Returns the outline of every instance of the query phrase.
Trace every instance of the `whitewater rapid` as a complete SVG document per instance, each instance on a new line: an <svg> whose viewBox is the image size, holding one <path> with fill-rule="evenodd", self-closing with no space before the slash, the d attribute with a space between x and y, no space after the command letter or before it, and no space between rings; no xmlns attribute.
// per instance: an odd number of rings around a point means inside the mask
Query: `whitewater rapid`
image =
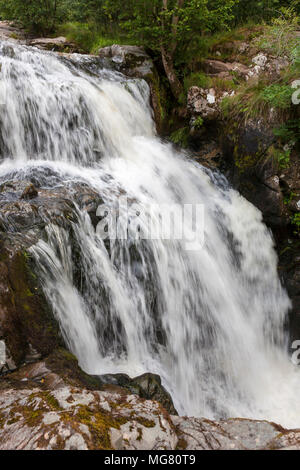
<svg viewBox="0 0 300 470"><path fill-rule="evenodd" d="M138 216L139 225L146 233L149 216L156 225L162 221L162 206L204 207L203 241L199 233L199 249L188 250L185 239L137 239L130 227L127 239L102 240L87 214L78 210L78 221L73 227L79 254L75 267L69 232L50 223L47 228L47 240L41 240L31 248L44 289L69 347L78 358L82 368L92 374L124 372L132 377L145 372L158 373L172 396L179 413L210 418L241 417L272 420L288 427L300 426L300 373L288 356L288 338L283 327L290 303L277 275L277 259L271 234L262 221L261 213L229 186L222 175L208 171L156 136L150 105L148 85L144 81L126 78L99 59L73 55L71 59L3 42L0 46L1 73L0 88L1 116L0 120L1 182L10 179L29 179L37 174L42 187L52 187L82 180L100 194L107 209L115 213L123 196L129 199L129 217L119 217L121 228ZM173 219L174 227L179 229L183 221L181 215ZM81 285L76 282L73 274L80 268Z"/></svg>

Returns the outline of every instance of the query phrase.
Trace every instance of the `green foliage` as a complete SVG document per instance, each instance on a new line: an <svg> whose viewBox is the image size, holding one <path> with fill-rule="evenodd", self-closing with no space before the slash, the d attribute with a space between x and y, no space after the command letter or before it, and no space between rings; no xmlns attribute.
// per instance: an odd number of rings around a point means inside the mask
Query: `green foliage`
<svg viewBox="0 0 300 470"><path fill-rule="evenodd" d="M95 40L95 30L91 24L75 22L70 22L59 26L58 33L65 36L68 40L74 42L80 46L83 50L89 52L92 50Z"/></svg>
<svg viewBox="0 0 300 470"><path fill-rule="evenodd" d="M116 37L118 36L109 37L98 30L95 24L91 23L70 22L63 24L58 28L57 33L66 37L70 41L75 42L84 52L91 53L96 53L98 49L104 47L123 42L124 38ZM125 43L128 43L127 39Z"/></svg>
<svg viewBox="0 0 300 470"><path fill-rule="evenodd" d="M193 84L207 89L211 84L211 79L198 72L202 58L211 54L215 45L237 40L248 40L247 28L237 27L245 22L268 21L270 26L265 26L265 32L259 39L261 47L275 55L285 54L292 58L295 66L299 66L300 52L295 33L297 26L300 0L224 0L125 0L51 0L0 0L0 14L2 18L17 21L29 31L38 34L62 34L79 45L86 52L95 52L98 48L117 43L122 43L143 45L151 49L156 56L160 55L172 92L181 103L185 102L184 92ZM232 80L220 81L212 85L223 91L232 89L238 83L234 76ZM223 59L228 57L225 49Z"/></svg>
<svg viewBox="0 0 300 470"><path fill-rule="evenodd" d="M262 92L260 96L262 100L263 100L270 104L273 108L286 109L291 106L292 95L294 91L291 86L277 84L273 84L266 87Z"/></svg>
<svg viewBox="0 0 300 470"><path fill-rule="evenodd" d="M120 44L133 45L137 44L132 39L123 34L121 35L116 34L98 33L95 37L94 43L92 49L91 48L91 53L95 53L101 48L115 44Z"/></svg>
<svg viewBox="0 0 300 470"><path fill-rule="evenodd" d="M171 134L170 139L173 143L182 147L185 148L188 146L189 130L189 128L188 127L184 127L175 131Z"/></svg>
<svg viewBox="0 0 300 470"><path fill-rule="evenodd" d="M193 126L195 129L199 129L203 126L204 122L203 118L200 116L198 117L197 117L193 124Z"/></svg>
<svg viewBox="0 0 300 470"><path fill-rule="evenodd" d="M230 79L226 79L218 77L213 77L211 81L212 82L211 84L212 88L214 88L220 91L231 91L237 89L237 83L235 79L236 78Z"/></svg>
<svg viewBox="0 0 300 470"><path fill-rule="evenodd" d="M239 87L238 92L233 96L224 98L221 104L221 109L225 118L230 118L234 119L243 114L245 119L253 118L259 115L264 116L268 110L269 104L262 98L262 94L266 86L265 82L262 80L257 83L253 82L245 83Z"/></svg>
<svg viewBox="0 0 300 470"><path fill-rule="evenodd" d="M170 50L177 47L181 48L185 48L187 43L190 41L195 33L199 34L203 31L213 30L226 24L231 18L231 10L236 0L170 0L164 4L163 0L128 0L124 9L128 11L121 18L122 24L132 36L155 50L159 50L163 46Z"/></svg>
<svg viewBox="0 0 300 470"><path fill-rule="evenodd" d="M295 90L290 85L277 83L273 84L269 84L268 79L262 78L257 82L250 82L239 86L238 91L233 97L228 97L223 100L221 104L221 109L224 116L233 118L243 114L245 119L254 118L258 116L268 118L271 108L275 108L278 113L278 117L284 116L284 113L293 109L292 99L292 95ZM299 120L286 123L291 132L299 133L299 126L298 121ZM284 132L283 127L279 127L275 132Z"/></svg>
<svg viewBox="0 0 300 470"><path fill-rule="evenodd" d="M278 150L275 154L276 159L278 163L279 168L281 169L285 169L289 167L290 163L290 158L291 150Z"/></svg>
<svg viewBox="0 0 300 470"><path fill-rule="evenodd" d="M53 32L55 29L57 24L61 22L63 18L67 13L68 9L67 1L65 0L0 0L0 12L2 17L8 19L16 21L22 24L27 30L39 33L46 33Z"/></svg>
<svg viewBox="0 0 300 470"><path fill-rule="evenodd" d="M284 148L279 147L271 146L268 151L268 156L276 166L277 166L278 170L283 170L289 167L290 163L290 161L291 149L289 148L284 147Z"/></svg>
<svg viewBox="0 0 300 470"><path fill-rule="evenodd" d="M300 44L297 44L295 48L293 50L292 48L291 57L292 61L295 66L300 67Z"/></svg>
<svg viewBox="0 0 300 470"><path fill-rule="evenodd" d="M298 119L291 119L286 122L273 130L274 135L279 138L283 143L296 142L300 143L300 120Z"/></svg>
<svg viewBox="0 0 300 470"><path fill-rule="evenodd" d="M209 76L202 72L195 72L190 75L184 79L184 88L186 92L190 87L195 86L197 86L201 88L208 88L211 86L212 82L211 78Z"/></svg>
<svg viewBox="0 0 300 470"><path fill-rule="evenodd" d="M296 229L294 233L299 235L300 233L300 212L298 212L291 218L291 222L293 226L294 225Z"/></svg>
<svg viewBox="0 0 300 470"><path fill-rule="evenodd" d="M281 7L288 7L294 4L296 5L297 2L290 0L249 0L245 1L241 0L242 1L238 2L233 11L234 15L234 23L246 22L251 18L256 22L267 21L267 22L271 21L274 16L278 16L278 12Z"/></svg>
<svg viewBox="0 0 300 470"><path fill-rule="evenodd" d="M292 59L293 54L297 53L296 49L299 45L299 41L296 36L296 32L299 22L299 18L293 6L283 7L279 10L279 16L273 19L270 26L266 27L264 34L257 39L256 43L259 48L277 56L283 56L285 55Z"/></svg>
<svg viewBox="0 0 300 470"><path fill-rule="evenodd" d="M161 54L162 62L174 96L182 101L181 93L183 88L176 70L186 59L186 52L192 42L204 33L225 27L232 18L231 13L232 7L239 0L129 0L125 3L118 0L114 2L113 15L117 14L119 27L125 32L131 40L139 44L144 45ZM113 7L110 2L110 9Z"/></svg>
<svg viewBox="0 0 300 470"><path fill-rule="evenodd" d="M294 198L297 194L293 192L290 193L290 194L284 197L284 203L285 205L289 205L293 200Z"/></svg>

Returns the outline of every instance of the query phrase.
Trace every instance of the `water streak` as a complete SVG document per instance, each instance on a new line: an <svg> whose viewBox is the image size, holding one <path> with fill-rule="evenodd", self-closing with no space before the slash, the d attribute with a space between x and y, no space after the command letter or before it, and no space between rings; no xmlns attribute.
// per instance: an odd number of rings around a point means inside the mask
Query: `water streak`
<svg viewBox="0 0 300 470"><path fill-rule="evenodd" d="M0 117L1 180L36 176L44 187L65 184L69 181L84 181L99 193L109 208L115 209L125 193L140 211L140 225L147 226L149 205L155 205L154 219L159 221L161 204L203 204L205 208L205 244L200 251L187 251L184 240L136 240L133 233L125 240L111 240L109 245L98 236L88 214L77 209L78 222L72 228L77 257L75 262L69 232L50 223L47 228L47 240L40 240L31 250L37 261L45 292L60 323L65 339L85 370L94 374L124 372L132 376L148 371L160 374L180 413L211 418L239 416L275 420L286 426L300 425L299 373L288 358L284 322L290 302L277 276L277 260L271 235L262 222L261 213L229 186L221 175L211 173L156 137L149 102L149 88L143 80L131 80L104 66L100 59L73 56L72 60L1 42L0 53L2 62L0 97L6 106ZM80 269L80 283L75 274ZM182 222L178 216L175 227Z"/></svg>

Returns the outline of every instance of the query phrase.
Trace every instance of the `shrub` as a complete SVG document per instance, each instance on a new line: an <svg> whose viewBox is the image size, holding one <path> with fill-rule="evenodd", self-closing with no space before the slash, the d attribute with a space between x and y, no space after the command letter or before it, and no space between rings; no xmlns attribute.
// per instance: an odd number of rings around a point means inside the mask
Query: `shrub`
<svg viewBox="0 0 300 470"><path fill-rule="evenodd" d="M271 84L273 85L268 86L262 91L261 96L262 100L268 103L273 107L281 109L288 109L291 105L292 95L294 91L291 86L287 85Z"/></svg>
<svg viewBox="0 0 300 470"><path fill-rule="evenodd" d="M276 153L279 168L282 169L289 167L290 163L290 158L291 150L285 150L281 151L278 151L277 155Z"/></svg>
<svg viewBox="0 0 300 470"><path fill-rule="evenodd" d="M57 26L68 13L67 5L64 0L16 0L0 0L0 11L2 16L7 19L17 21L27 30L37 33L46 33L53 32Z"/></svg>
<svg viewBox="0 0 300 470"><path fill-rule="evenodd" d="M298 42L296 31L298 27L299 19L295 11L292 7L282 7L280 10L280 16L272 20L272 24L266 27L264 34L257 39L256 43L259 48L278 56L283 56L285 55L291 58L294 50L297 46Z"/></svg>
<svg viewBox="0 0 300 470"><path fill-rule="evenodd" d="M257 83L250 82L240 86L237 93L232 97L228 97L223 100L221 104L221 107L224 117L235 117L243 113L245 119L253 118L260 116L267 118L270 114L270 108L275 108L282 113L278 113L278 118L282 118L288 110L288 113L292 106L292 95L295 90L290 85L282 84L267 84L269 83L264 77Z"/></svg>
<svg viewBox="0 0 300 470"><path fill-rule="evenodd" d="M299 142L300 142L300 120L298 119L290 119L285 123L278 127L273 130L274 135L279 138L280 138L283 143L287 143L292 141Z"/></svg>
<svg viewBox="0 0 300 470"><path fill-rule="evenodd" d="M173 143L182 147L185 148L188 146L189 129L188 127L184 127L177 130L171 134L170 139Z"/></svg>
<svg viewBox="0 0 300 470"><path fill-rule="evenodd" d="M65 36L69 40L76 43L80 48L89 53L94 53L99 49L103 47L109 46L113 44L119 44L124 42L124 37L121 38L117 36L109 37L101 32L94 23L69 22L62 25L58 28L58 33ZM125 41L128 45L131 42L126 40Z"/></svg>
<svg viewBox="0 0 300 470"><path fill-rule="evenodd" d="M75 22L69 22L64 24L58 29L58 33L65 36L68 40L74 42L79 46L86 52L90 52L94 44L95 40L95 36L96 34L94 28L90 24Z"/></svg>
<svg viewBox="0 0 300 470"><path fill-rule="evenodd" d="M298 44L292 51L291 56L293 64L298 67L300 66L300 44Z"/></svg>
<svg viewBox="0 0 300 470"><path fill-rule="evenodd" d="M190 75L184 79L184 88L186 92L190 87L195 86L197 86L201 88L208 88L210 87L212 83L211 78L204 73L202 72L195 72Z"/></svg>
<svg viewBox="0 0 300 470"><path fill-rule="evenodd" d="M292 217L291 221L292 225L294 225L296 229L294 233L299 235L300 233L300 212L298 212Z"/></svg>
<svg viewBox="0 0 300 470"><path fill-rule="evenodd" d="M196 129L200 129L203 125L204 121L202 117L200 115L199 118L198 116L194 122L193 127Z"/></svg>
<svg viewBox="0 0 300 470"><path fill-rule="evenodd" d="M216 89L222 91L231 91L237 89L237 84L235 80L236 79L226 79L218 77L213 77L211 82L211 86Z"/></svg>
<svg viewBox="0 0 300 470"><path fill-rule="evenodd" d="M98 33L98 34L95 39L94 42L93 46L91 50L92 53L97 52L98 49L115 44L122 44L126 43L128 45L135 44L135 42L128 38L123 36L117 36L119 35L113 36L109 36Z"/></svg>

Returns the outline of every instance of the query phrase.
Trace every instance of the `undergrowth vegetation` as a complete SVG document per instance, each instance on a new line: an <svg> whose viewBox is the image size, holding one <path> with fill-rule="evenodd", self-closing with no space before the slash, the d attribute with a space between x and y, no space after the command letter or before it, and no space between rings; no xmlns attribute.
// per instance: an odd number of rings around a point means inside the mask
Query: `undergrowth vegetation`
<svg viewBox="0 0 300 470"><path fill-rule="evenodd" d="M260 49L270 53L278 57L287 56L291 58L295 50L299 43L299 40L296 35L295 32L298 26L298 16L293 7L282 7L279 17L273 18L270 25L265 27L264 32L256 41L256 44Z"/></svg>
<svg viewBox="0 0 300 470"><path fill-rule="evenodd" d="M78 45L84 52L91 53L96 53L98 49L115 44L125 43L128 44L133 44L133 41L125 36L121 36L116 34L116 33L109 35L98 28L95 24L91 23L70 22L60 25L55 34L64 35L69 41L74 43Z"/></svg>
<svg viewBox="0 0 300 470"><path fill-rule="evenodd" d="M228 116L231 112L234 116L243 112L245 119L256 117L258 115L267 116L273 107L277 112L287 110L292 107L292 96L295 90L292 87L292 81L299 78L300 70L300 49L299 38L296 34L299 22L299 19L295 11L291 8L283 8L281 14L280 18L273 19L270 26L266 25L262 34L253 43L260 49L278 56L284 57L285 56L291 60L291 65L287 66L283 71L280 78L274 82L273 76L264 75L258 80L250 81L239 86L237 94L232 98L228 98L224 100L222 106L224 114Z"/></svg>
<svg viewBox="0 0 300 470"><path fill-rule="evenodd" d="M183 127L173 132L170 137L171 142L172 142L177 145L178 145L183 148L185 148L188 146L189 132L189 127Z"/></svg>

